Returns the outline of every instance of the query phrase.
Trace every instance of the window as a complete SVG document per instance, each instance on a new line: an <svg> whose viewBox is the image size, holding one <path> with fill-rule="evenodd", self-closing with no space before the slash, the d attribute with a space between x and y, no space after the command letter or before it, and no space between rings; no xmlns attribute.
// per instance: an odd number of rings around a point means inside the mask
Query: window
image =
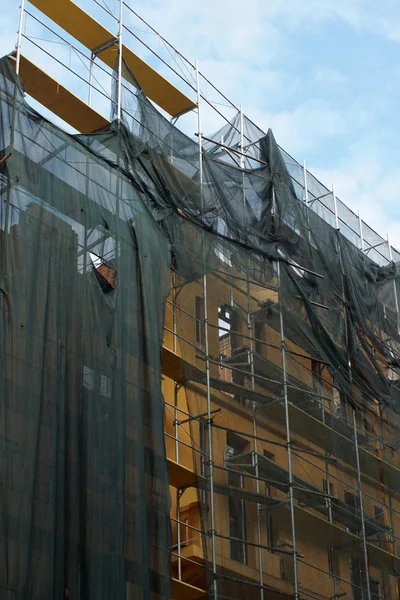
<svg viewBox="0 0 400 600"><path fill-rule="evenodd" d="M275 455L269 451L264 449L263 452L263 456L268 459L272 461L275 461ZM271 486L267 483L265 483L265 491L266 495L271 495Z"/></svg>
<svg viewBox="0 0 400 600"><path fill-rule="evenodd" d="M209 431L207 423L204 418L199 418L199 436L200 458L200 472L201 476L207 478L209 474L209 466L208 462L209 452ZM207 505L207 489L201 489L201 501L204 507Z"/></svg>
<svg viewBox="0 0 400 600"><path fill-rule="evenodd" d="M344 495L345 502L347 506L349 506L354 513L359 514L360 512L360 498L352 493L346 491Z"/></svg>
<svg viewBox="0 0 400 600"><path fill-rule="evenodd" d="M266 522L267 524L267 544L269 549L268 551L272 553L274 552L273 548L274 548L275 541L274 536L274 527L273 518L271 514L269 514L268 513Z"/></svg>
<svg viewBox="0 0 400 600"><path fill-rule="evenodd" d="M312 380L313 386L314 391L315 391L319 394L321 393L322 389L322 374L324 366L322 363L316 360L312 360L311 362L311 366L313 378Z"/></svg>
<svg viewBox="0 0 400 600"><path fill-rule="evenodd" d="M230 333L231 327L231 312L226 306L219 306L218 311L219 340L219 356L221 363L224 363L224 359L231 358L232 356L232 334ZM232 371L229 367L219 366L219 377L225 381L232 382Z"/></svg>
<svg viewBox="0 0 400 600"><path fill-rule="evenodd" d="M84 364L82 372L82 384L84 388L104 398L111 399L112 397L112 391L113 380L109 377L103 374L99 374L92 368L85 365Z"/></svg>
<svg viewBox="0 0 400 600"><path fill-rule="evenodd" d="M95 384L95 376L94 369L84 365L83 368L83 387L90 390L94 390Z"/></svg>
<svg viewBox="0 0 400 600"><path fill-rule="evenodd" d="M262 322L256 319L255 318L254 325L254 331L253 336L255 339L255 351L260 355L264 354L263 353L263 349L267 349L266 348L266 347L263 343L263 342L265 338L264 332L265 328ZM265 350L264 351L265 354Z"/></svg>
<svg viewBox="0 0 400 600"><path fill-rule="evenodd" d="M240 494L233 490L228 500L229 522L229 536L236 539L230 539L230 559L245 563L247 562L245 541L246 537L246 509L244 500L240 498ZM227 433L227 445L226 456L228 460L243 454L248 446L248 442L235 434ZM228 485L233 488L240 489L244 489L243 475L240 472L228 471Z"/></svg>
<svg viewBox="0 0 400 600"><path fill-rule="evenodd" d="M349 507L349 512L355 516L360 516L360 498L357 496L350 492L345 492L344 497L345 504ZM355 520L354 526L348 527L349 531L355 534L358 534L360 530L360 524Z"/></svg>
<svg viewBox="0 0 400 600"><path fill-rule="evenodd" d="M112 380L108 377L104 375L100 375L100 393L103 397L107 398L111 398L112 394Z"/></svg>
<svg viewBox="0 0 400 600"><path fill-rule="evenodd" d="M328 510L328 512L331 507L332 502L330 497L334 495L334 487L332 483L328 480L324 479L323 482L323 490L324 492L327 496L326 501L326 505ZM329 512L326 516L326 520L330 520L330 515Z"/></svg>
<svg viewBox="0 0 400 600"><path fill-rule="evenodd" d="M224 352L221 348L221 352L227 356L232 356L232 350L238 346L238 337L237 333L238 325L238 313L233 307L225 305L220 305L218 308L218 324L220 328L219 331L220 346L226 347L229 346L229 352ZM224 342L224 341L227 337L228 342Z"/></svg>
<svg viewBox="0 0 400 600"><path fill-rule="evenodd" d="M180 543L181 547L183 546L187 546L189 542L190 537L189 532L189 518L187 517L183 517L179 525L180 527Z"/></svg>
<svg viewBox="0 0 400 600"><path fill-rule="evenodd" d="M200 468L201 475L204 477L208 477L208 433L209 435L208 429L208 425L204 419L200 418L199 421L199 444L201 453L200 458L201 463Z"/></svg>
<svg viewBox="0 0 400 600"><path fill-rule="evenodd" d="M196 342L201 345L204 343L204 332L203 334L205 313L204 308L204 298L200 296L196 296L195 303L196 331Z"/></svg>
<svg viewBox="0 0 400 600"><path fill-rule="evenodd" d="M350 568L351 580L352 592L353 600L363 600L363 593L362 586L363 579L362 574L361 565L358 559L350 558Z"/></svg>
<svg viewBox="0 0 400 600"><path fill-rule="evenodd" d="M374 577L370 577L369 579L369 583L371 598L371 600L379 600L380 596L380 582L378 578Z"/></svg>
<svg viewBox="0 0 400 600"><path fill-rule="evenodd" d="M233 458L240 455L245 453L249 445L248 441L231 432L227 432L227 447L226 456L228 459Z"/></svg>
<svg viewBox="0 0 400 600"><path fill-rule="evenodd" d="M347 405L346 400L343 394L337 388L333 388L332 403L333 412L338 416L341 416L347 418Z"/></svg>

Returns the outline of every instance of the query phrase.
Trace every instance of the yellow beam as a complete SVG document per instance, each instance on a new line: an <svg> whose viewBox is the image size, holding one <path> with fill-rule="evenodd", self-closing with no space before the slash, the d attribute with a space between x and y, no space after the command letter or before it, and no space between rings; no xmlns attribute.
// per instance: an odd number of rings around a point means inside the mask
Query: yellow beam
<svg viewBox="0 0 400 600"><path fill-rule="evenodd" d="M191 486L195 484L197 479L197 475L194 471L167 457L168 470L169 476L169 481L170 485L176 488L183 488Z"/></svg>
<svg viewBox="0 0 400 600"><path fill-rule="evenodd" d="M182 358L171 350L163 346L162 349L162 372L163 374L176 382L181 382L183 379Z"/></svg>
<svg viewBox="0 0 400 600"><path fill-rule="evenodd" d="M173 578L173 585L172 596L173 600L199 600L205 598L206 594L205 590L201 589L177 579Z"/></svg>
<svg viewBox="0 0 400 600"><path fill-rule="evenodd" d="M25 92L66 122L80 132L88 133L105 127L109 125L109 121L62 85L43 71L36 65L23 55L21 55L20 64L20 75L23 81ZM16 64L13 60L11 64Z"/></svg>
<svg viewBox="0 0 400 600"><path fill-rule="evenodd" d="M93 50L116 37L71 0L30 0L32 4L71 35L89 50ZM124 45L123 50L123 58L135 77L143 92L159 106L171 115L174 116L194 108L196 104L154 69ZM99 59L113 69L117 58L118 46L115 44L98 54Z"/></svg>

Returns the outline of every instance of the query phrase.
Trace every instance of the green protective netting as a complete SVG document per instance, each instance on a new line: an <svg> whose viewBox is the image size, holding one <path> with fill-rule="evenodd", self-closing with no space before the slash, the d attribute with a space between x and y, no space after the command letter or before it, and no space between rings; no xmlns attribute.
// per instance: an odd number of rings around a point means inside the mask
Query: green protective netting
<svg viewBox="0 0 400 600"><path fill-rule="evenodd" d="M119 131L114 127L90 140L97 152L79 138L65 134L28 107L23 98L23 90L7 58L0 62L0 155L13 154L1 167L0 294L1 314L0 361L0 597L5 600L30 600L171 598L169 491L163 432L163 401L161 391L161 346L166 298L169 287L170 248L142 199L143 192L118 165Z"/></svg>
<svg viewBox="0 0 400 600"><path fill-rule="evenodd" d="M225 149L204 142L200 159L198 144L165 119L136 86L132 75L125 68L122 120L95 134L68 136L25 105L21 86L7 60L1 62L0 136L2 156L13 153L1 166L1 295L3 324L1 336L1 481L1 585L10 600L64 598L66 591L81 599L170 597L171 553L168 482L164 449L160 351L164 310L172 266L184 308L194 310L197 291L201 295L206 274L212 291L222 281L256 290L250 302L253 312L253 344L272 342L256 336L256 324L276 332L270 357L256 356L253 388L247 392L249 371L244 366L250 340L234 332L237 354L223 359L211 354L211 387L229 394L238 404L256 404L260 422L268 414L284 426L283 395L290 402L294 432L307 424L300 411L308 411L321 423L321 402L316 400L331 385L340 393L340 410L349 407L400 411L398 378L392 375L400 366L398 303L400 288L397 262L382 264L357 247L342 218L340 230L336 229L329 198L320 204L317 180L309 182L314 205L305 204L297 164L277 146L271 130L266 134L244 118L245 142L241 147L238 117L209 139L220 139L258 159L241 162ZM294 357L285 383L278 353L283 319L284 337L323 366L329 374L318 392L307 384ZM351 428L334 415L324 415L324 423L336 430L329 441L319 429L321 447L356 466ZM219 598L259 597L258 587L208 569L210 590L218 580ZM238 512L245 500L253 504L253 524L259 509L256 496L235 496L238 482L217 477L216 494L230 497ZM212 565L209 485L201 491L205 563ZM203 347L203 368L185 368L185 384L203 387L207 382ZM287 474L271 472L272 487L288 492ZM193 414L204 414L204 397L200 395L190 408ZM268 302L261 301L260 288L271 291ZM314 488L303 490L300 501L316 492ZM325 502L317 502L316 510L325 511ZM221 377L221 369L229 370L230 378ZM250 476L254 466L248 455Z"/></svg>
<svg viewBox="0 0 400 600"><path fill-rule="evenodd" d="M345 235L298 197L302 192L297 179L289 173L287 156L277 145L271 130L266 134L245 120L245 131L249 153L260 160L262 164L246 159L245 167L240 169L224 149L209 151L212 142L205 142L202 154L202 180L200 185L198 144L183 133L160 114L140 91L134 92L125 93L123 120L133 135L125 137L127 168L138 175L134 157L140 143L151 164L146 169L147 180L141 183L151 187L146 197L151 209L170 239L177 270L189 281L198 279L200 273L211 273L220 259L221 251L229 258L229 263L245 276L251 273L255 282L260 277L273 279L274 262L281 262L280 293L282 310L286 313L285 336L301 339L313 356L327 363L334 382L349 402L356 405L352 386L359 388L362 394L362 401L377 400L382 406L400 412L400 390L393 379L387 376L388 364L397 368L400 359L399 306L400 279L397 264L389 260L383 265L371 259L368 252L362 252L353 242L354 235ZM214 136L217 140L222 133L235 149L240 144L235 118L230 127L226 126ZM199 248L195 255L189 250L194 247ZM125 78L132 77L126 67ZM245 259L239 252L247 251Z"/></svg>

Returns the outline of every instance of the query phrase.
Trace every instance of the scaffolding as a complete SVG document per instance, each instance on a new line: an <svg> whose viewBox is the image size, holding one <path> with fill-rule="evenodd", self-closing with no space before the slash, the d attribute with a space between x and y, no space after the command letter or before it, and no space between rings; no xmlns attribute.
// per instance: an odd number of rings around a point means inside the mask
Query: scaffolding
<svg viewBox="0 0 400 600"><path fill-rule="evenodd" d="M85 54L69 37L62 40L85 65L87 78L75 73L88 87L88 102L67 95L69 109L50 102L49 108L74 127L87 120L78 118L84 109L95 129L109 127L108 117L96 109L96 97L113 104L112 115L146 143L141 152L172 195L176 220L165 228L176 244L166 316L163 356L165 432L170 482L175 489L171 517L173 537L171 550L175 598L251 599L288 598L388 600L398 598L400 515L400 419L396 411L400 331L397 266L400 253L355 214L305 168L280 148L213 86L219 101L210 100L204 88L212 85L199 71L198 63L191 64L122 0L114 14L108 4L94 1L98 11L119 29L116 37L106 28L93 30L103 38ZM215 212L216 177L213 168L218 169L224 191L246 226L249 208L268 185L270 205L261 208L274 226L282 225L281 235L309 248L303 264L280 241L279 235L258 246L236 226L228 230L221 207ZM353 258L376 275L373 285L386 282L376 293L374 313L383 316L379 324L361 313L359 337L363 342L358 363L354 357L354 296L346 264L351 250ZM172 61L158 53L157 58L185 86L185 93L142 64L140 57L124 47L133 37L136 49L145 43L134 28L124 22L124 10L135 17L147 31L161 40ZM24 57L22 41L39 46L37 37L23 32L27 17L60 41L59 33L22 2L15 68L27 82L38 67ZM282 213L282 179L267 171L279 151L298 204ZM68 31L64 14L53 14L55 3L36 0L31 3L84 45L88 45L85 28ZM334 251L334 268L313 256L323 245L315 231L322 221ZM225 123L217 133L208 137L202 134L205 107L216 111ZM175 127L178 119L189 124L197 112L196 142L189 146ZM143 92L168 114L172 126L167 132L165 118L150 129L156 110L140 98ZM373 369L384 379L393 407L382 400L378 381L367 379L363 370ZM317 351L314 338L316 327L322 327L331 341L324 353ZM161 192L145 167L141 176L152 198ZM326 291L330 274L337 293L330 297L316 292L320 280ZM100 79L105 76L118 93L106 93ZM86 235L82 255L97 248ZM342 359L332 366L333 347ZM221 112L221 98L228 107L228 116ZM164 85L168 102L159 98ZM164 210L164 196L156 209ZM66 12L74 3L64 1ZM113 194L112 185L104 193Z"/></svg>

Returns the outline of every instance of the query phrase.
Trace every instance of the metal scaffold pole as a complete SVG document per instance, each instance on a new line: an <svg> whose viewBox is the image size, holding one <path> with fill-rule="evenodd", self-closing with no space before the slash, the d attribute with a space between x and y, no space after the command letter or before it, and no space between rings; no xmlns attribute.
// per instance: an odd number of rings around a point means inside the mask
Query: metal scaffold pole
<svg viewBox="0 0 400 600"><path fill-rule="evenodd" d="M89 69L89 79L88 86L89 84L88 97L88 105L91 106L92 104L92 99L93 79L93 70L95 57L95 53L91 52L91 55Z"/></svg>
<svg viewBox="0 0 400 600"><path fill-rule="evenodd" d="M117 95L117 120L120 121L121 117L122 90L122 82L123 48L123 0L120 0L119 11L119 20L118 43L118 79L117 84L118 88Z"/></svg>
<svg viewBox="0 0 400 600"><path fill-rule="evenodd" d="M21 49L22 33L24 19L25 5L25 0L21 0L20 8L19 23L17 39L16 50L16 65L15 69L17 74L19 74L20 66Z"/></svg>
<svg viewBox="0 0 400 600"><path fill-rule="evenodd" d="M217 586L216 539L215 504L214 489L213 435L211 401L210 362L209 341L208 320L207 283L205 249L204 230L203 232L203 266L204 270L203 281L204 307L204 327L205 349L206 377L207 413L208 439L208 456L210 494L211 532L210 530L212 561L212 577L213 585L212 594L215 600L218 598ZM198 60L195 64L196 74L197 96L198 124L199 171L200 192L201 198L202 214L204 214L205 205L204 200L203 173L203 158L202 135L201 110L201 99L200 78Z"/></svg>
<svg viewBox="0 0 400 600"><path fill-rule="evenodd" d="M357 477L357 484L359 499L361 526L365 583L365 587L367 594L367 600L371 600L371 595L369 577L369 569L368 552L365 525L365 515L363 497L361 472L359 454L358 436L356 416L356 411L353 405L353 432L356 457ZM346 308L347 300L346 295L345 274L340 239L340 230L335 190L335 186L332 186L337 234L337 245L341 270L342 280L342 297L344 321L345 340L347 356L350 389L352 390L353 381L352 380L352 369L351 358L349 352L349 341ZM364 590L364 583L362 587Z"/></svg>
<svg viewBox="0 0 400 600"><path fill-rule="evenodd" d="M283 380L283 389L285 416L287 453L287 460L288 464L290 516L292 539L294 587L294 594L295 600L299 600L298 564L297 561L297 551L296 532L294 506L294 493L293 489L294 481L292 465L292 458L291 437L289 411L288 388L288 383L285 339L282 303L282 292L281 269L280 261L278 258L277 263L278 295L279 297L279 313L280 335L282 364ZM275 213L275 193L273 188L273 195L274 215Z"/></svg>
<svg viewBox="0 0 400 600"><path fill-rule="evenodd" d="M368 551L366 537L364 504L363 497L361 473L359 456L358 435L356 417L356 413L353 408L353 422L354 440L356 456L357 474L357 480L359 496L362 539L364 565L365 579L365 583L367 595L367 600L371 600L371 594L369 576L369 568Z"/></svg>
<svg viewBox="0 0 400 600"><path fill-rule="evenodd" d="M395 278L394 280L393 278L393 287L394 295L395 309L397 320L397 330L400 336L400 325L398 297ZM387 240L389 259L392 263L393 260L392 249L389 238L389 234L387 234Z"/></svg>
<svg viewBox="0 0 400 600"><path fill-rule="evenodd" d="M360 211L358 211L359 228L360 236L360 247L362 252L364 252L364 242L363 231L363 227L362 220L360 216Z"/></svg>
<svg viewBox="0 0 400 600"><path fill-rule="evenodd" d="M335 223L335 227L338 231L340 229L339 225L339 221L337 205L337 199L334 185L332 185L332 191L334 207Z"/></svg>
<svg viewBox="0 0 400 600"><path fill-rule="evenodd" d="M307 172L306 163L305 159L304 158L303 165L304 185L304 200L307 205L309 200L308 187Z"/></svg>
<svg viewBox="0 0 400 600"><path fill-rule="evenodd" d="M249 350L251 383L251 389L255 390L254 349L254 340L255 334L254 321L251 315L251 297L249 277L247 273L246 277L247 293L247 324L249 339ZM258 555L259 580L260 584L260 599L264 600L263 575L262 542L261 519L261 514L262 506L257 503L257 533ZM256 486L256 494L260 493L258 454L257 425L257 404L254 400L252 404L254 449ZM243 107L241 103L240 110L240 149L242 153L240 156L240 165L243 170L245 166L244 147L244 122ZM245 210L246 202L245 173L242 174L243 209Z"/></svg>

